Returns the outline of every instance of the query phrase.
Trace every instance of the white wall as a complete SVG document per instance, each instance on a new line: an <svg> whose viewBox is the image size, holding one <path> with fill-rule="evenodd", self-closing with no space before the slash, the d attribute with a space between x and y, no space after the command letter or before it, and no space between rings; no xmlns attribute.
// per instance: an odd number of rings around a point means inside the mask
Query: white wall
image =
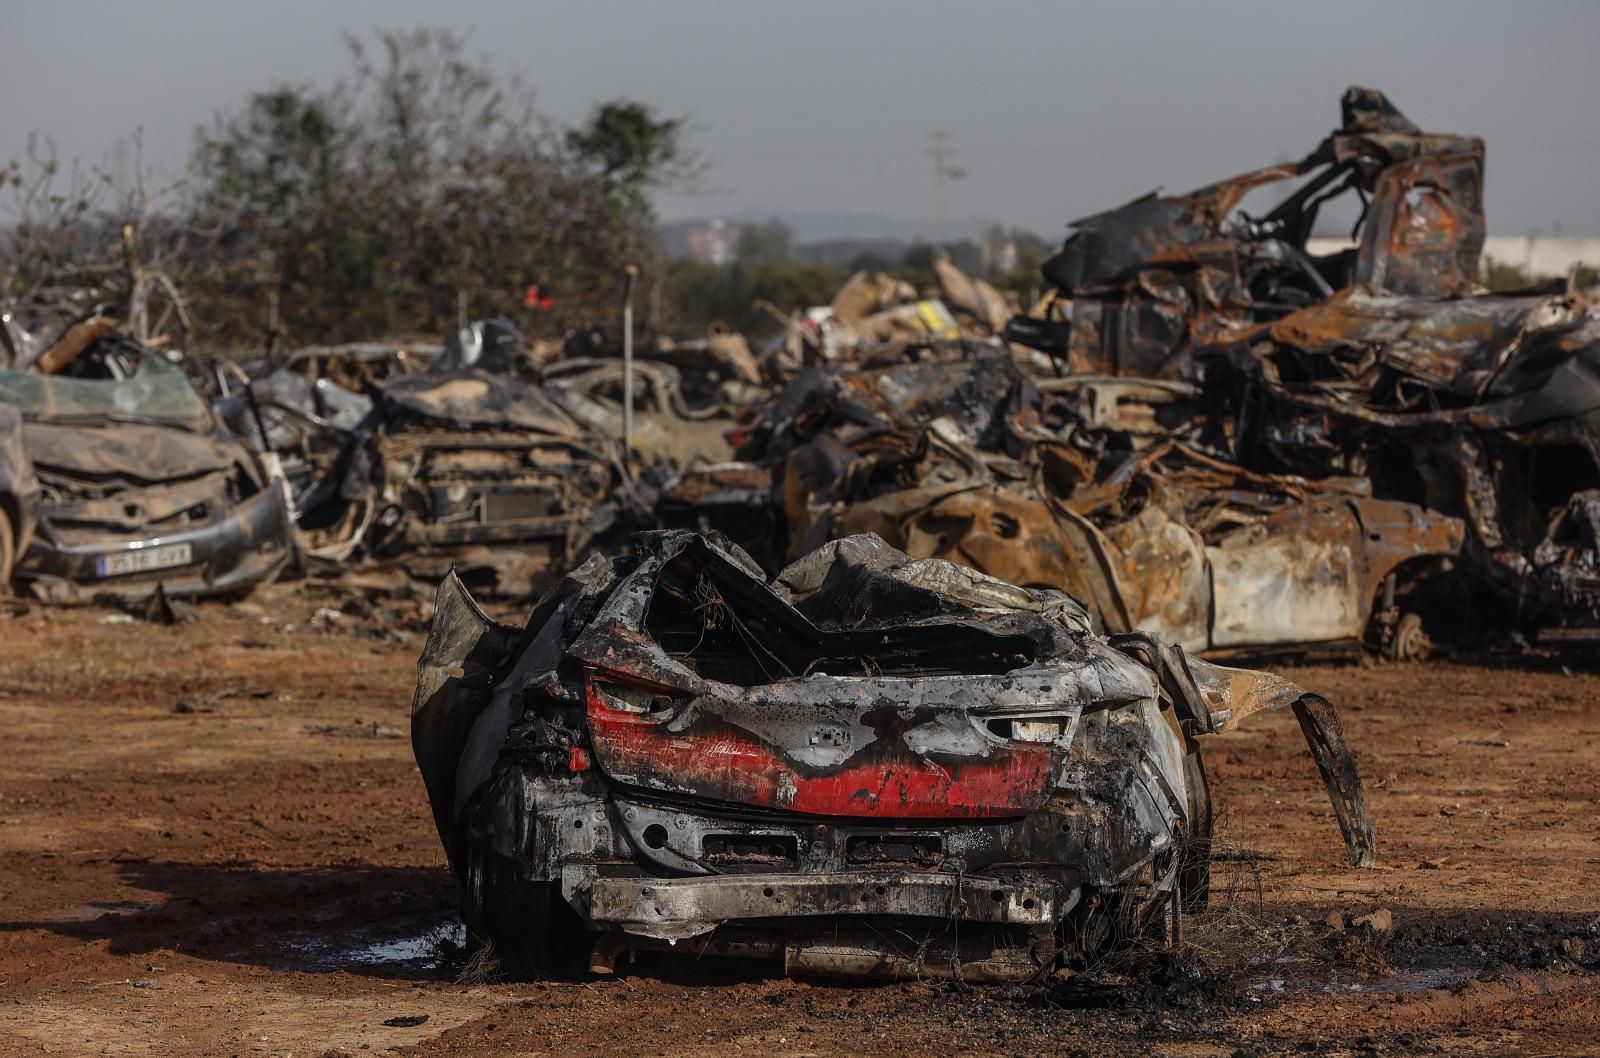
<svg viewBox="0 0 1600 1058"><path fill-rule="evenodd" d="M1501 264L1514 266L1532 278L1564 278L1574 265L1581 264L1600 270L1600 238L1557 237L1551 236L1487 236L1481 257ZM1308 248L1314 255L1324 255L1344 249L1353 244L1347 239L1335 236L1308 239Z"/></svg>
<svg viewBox="0 0 1600 1058"><path fill-rule="evenodd" d="M1531 277L1565 277L1572 268L1579 264L1600 270L1600 239L1533 236L1489 236L1485 242L1483 256L1501 264L1512 265Z"/></svg>

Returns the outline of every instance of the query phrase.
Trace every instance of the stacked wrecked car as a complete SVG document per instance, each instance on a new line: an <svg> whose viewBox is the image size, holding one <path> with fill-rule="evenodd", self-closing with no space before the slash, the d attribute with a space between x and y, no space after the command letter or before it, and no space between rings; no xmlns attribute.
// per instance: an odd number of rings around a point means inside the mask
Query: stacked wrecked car
<svg viewBox="0 0 1600 1058"><path fill-rule="evenodd" d="M1592 419L1600 401L1593 374L1600 315L1590 295L1563 287L1490 295L1475 286L1483 233L1483 144L1475 138L1422 132L1379 92L1353 88L1343 97L1343 125L1301 161L1260 170L1179 197L1148 196L1081 222L1043 273L1056 290L1041 311L1011 322L1008 337L1051 356L1067 385L1093 375L1112 388L1139 380L1170 384L1168 401L1201 423L1199 438L1210 453L1254 474L1288 475L1337 488L1352 483L1376 500L1426 509L1461 521L1466 531L1453 577L1394 621L1390 642L1419 642L1421 619L1449 634L1526 629L1555 645L1595 641L1600 617L1592 498L1600 476ZM1348 247L1318 257L1307 242L1320 216L1339 202L1360 204ZM1240 208L1246 194L1278 185L1292 189L1259 219Z"/></svg>
<svg viewBox="0 0 1600 1058"><path fill-rule="evenodd" d="M397 359L370 351L343 350L341 355L297 355L266 373L230 404L247 437L254 414L271 417L259 444L289 466L305 468L296 491L296 520L312 568L336 572L357 567L392 571L400 580L436 581L453 567L482 589L523 598L582 559L596 537L639 509L613 443L576 419L551 390L532 381L522 337L502 321L486 321L468 328L440 351ZM330 377L341 365L360 389L353 392ZM311 372L293 370L311 360ZM365 371L350 371L352 357Z"/></svg>
<svg viewBox="0 0 1600 1058"><path fill-rule="evenodd" d="M1461 523L1414 504L1379 500L1355 477L1323 481L1251 472L1210 454L1201 443L1202 425L1173 410L1171 387L1089 379L1031 380L1003 350L969 359L809 376L796 383L773 406L793 410L757 437L748 453L774 466L793 557L840 536L871 531L917 558L945 558L1014 583L1065 590L1086 603L1098 626L1116 633L1143 628L1192 650L1218 654L1379 652L1414 658L1427 650L1422 631L1402 619L1401 603L1451 569L1464 537Z"/></svg>
<svg viewBox="0 0 1600 1058"><path fill-rule="evenodd" d="M1303 159L1254 171L1182 196L1150 195L1081 222L1042 274L1053 290L1034 311L997 324L1005 299L940 261L938 303L961 328L935 323L905 285L884 277L853 276L830 305L796 316L769 361L785 388L741 414L732 432L741 462L693 470L663 495L699 501L694 526L729 530L771 570L833 538L869 530L918 557L944 557L1017 583L1071 590L1105 629L1150 628L1190 648L1216 654L1370 652L1403 659L1427 656L1433 641L1541 623L1545 639L1581 640L1595 610L1594 444L1587 438L1587 359L1596 325L1585 297L1568 291L1485 296L1474 285L1483 237L1481 140L1418 130L1379 92L1352 88L1342 100L1342 125ZM1340 210L1354 231L1346 248L1315 254L1309 237ZM1493 623L1460 620L1487 600L1504 616ZM771 477L764 518L758 496L763 473Z"/></svg>

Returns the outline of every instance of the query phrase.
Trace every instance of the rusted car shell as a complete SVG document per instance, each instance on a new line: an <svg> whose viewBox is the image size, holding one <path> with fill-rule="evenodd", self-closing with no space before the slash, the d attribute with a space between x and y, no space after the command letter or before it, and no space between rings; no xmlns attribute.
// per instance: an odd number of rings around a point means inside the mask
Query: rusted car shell
<svg viewBox="0 0 1600 1058"><path fill-rule="evenodd" d="M579 560L595 535L610 528L619 508L640 505L609 441L578 421L550 394L517 378L477 368L438 369L429 373L402 375L368 385L374 403L367 417L344 440L333 468L301 497L298 521L309 554L324 565L400 560L409 576L435 581L456 567L481 587L508 596L527 596Z"/></svg>
<svg viewBox="0 0 1600 1058"><path fill-rule="evenodd" d="M1064 590L1084 602L1103 628L1118 632L1145 627L1193 652L1273 652L1304 647L1358 649L1372 638L1375 611L1390 576L1440 570L1460 555L1463 523L1418 504L1375 499L1353 479L1316 484L1299 477L1253 473L1179 440L1197 433L1199 386L1088 375L1032 382L1006 358L896 367L819 380L791 403L790 418L767 427L775 447L790 446L778 471L776 492L789 521L792 556L807 552L829 539L871 531L917 558L945 558L1013 583Z"/></svg>
<svg viewBox="0 0 1600 1058"><path fill-rule="evenodd" d="M1062 250L1043 265L1043 276L1061 295L1048 303L1043 317L1014 319L1006 333L1015 340L1051 353L1069 372L1182 378L1194 349L1356 285L1400 295L1456 296L1474 289L1485 230L1482 200L1484 147L1478 138L1422 132L1377 91L1351 87L1341 101L1342 125L1299 162L1269 166L1178 196L1147 195L1122 207L1077 221ZM1312 257L1306 246L1324 202L1346 193L1362 198L1358 240L1350 250L1325 257ZM1249 217L1238 211L1247 193L1292 180L1302 181L1262 218Z"/></svg>
<svg viewBox="0 0 1600 1058"><path fill-rule="evenodd" d="M1464 540L1463 522L1408 504L1337 495L1310 498L1232 538L1209 545L1185 523L1157 505L1147 506L1133 517L1102 528L1062 504L988 484L946 491L936 498L910 491L858 502L838 511L835 532L877 531L915 557L946 558L995 576L1064 590L1085 601L1103 628L1116 632L1144 627L1196 653L1271 652L1325 644L1360 645L1368 630L1384 579L1408 563L1456 557Z"/></svg>
<svg viewBox="0 0 1600 1058"><path fill-rule="evenodd" d="M1235 408L1249 410L1226 425L1239 451L1257 467L1315 478L1359 473L1375 495L1420 503L1461 517L1472 533L1465 554L1474 585L1509 604L1519 620L1535 620L1561 639L1600 625L1600 596L1576 570L1588 565L1590 548L1574 540L1546 547L1544 543L1582 523L1565 516L1573 499L1600 485L1600 308L1578 292L1484 296L1460 299L1402 298L1354 289L1200 352L1209 372L1237 394Z"/></svg>

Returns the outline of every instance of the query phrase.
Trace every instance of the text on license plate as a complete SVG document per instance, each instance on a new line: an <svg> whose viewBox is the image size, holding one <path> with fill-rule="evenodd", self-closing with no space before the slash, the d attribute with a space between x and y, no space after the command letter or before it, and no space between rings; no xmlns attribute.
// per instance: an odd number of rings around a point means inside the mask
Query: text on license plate
<svg viewBox="0 0 1600 1058"><path fill-rule="evenodd" d="M184 565L192 561L193 548L191 543L175 544L104 555L98 557L98 574L102 577L118 576Z"/></svg>

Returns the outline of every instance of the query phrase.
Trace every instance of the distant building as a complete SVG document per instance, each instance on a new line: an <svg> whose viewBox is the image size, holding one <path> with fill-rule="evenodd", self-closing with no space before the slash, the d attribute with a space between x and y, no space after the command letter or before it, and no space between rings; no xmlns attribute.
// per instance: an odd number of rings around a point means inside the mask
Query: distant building
<svg viewBox="0 0 1600 1058"><path fill-rule="evenodd" d="M1008 274L1016 268L1019 260L1019 252L1016 239L1008 237L989 237L980 242L980 270L982 274L991 276Z"/></svg>
<svg viewBox="0 0 1600 1058"><path fill-rule="evenodd" d="M720 266L732 263L735 255L734 251L738 228L719 218L687 231L687 257L700 262Z"/></svg>

